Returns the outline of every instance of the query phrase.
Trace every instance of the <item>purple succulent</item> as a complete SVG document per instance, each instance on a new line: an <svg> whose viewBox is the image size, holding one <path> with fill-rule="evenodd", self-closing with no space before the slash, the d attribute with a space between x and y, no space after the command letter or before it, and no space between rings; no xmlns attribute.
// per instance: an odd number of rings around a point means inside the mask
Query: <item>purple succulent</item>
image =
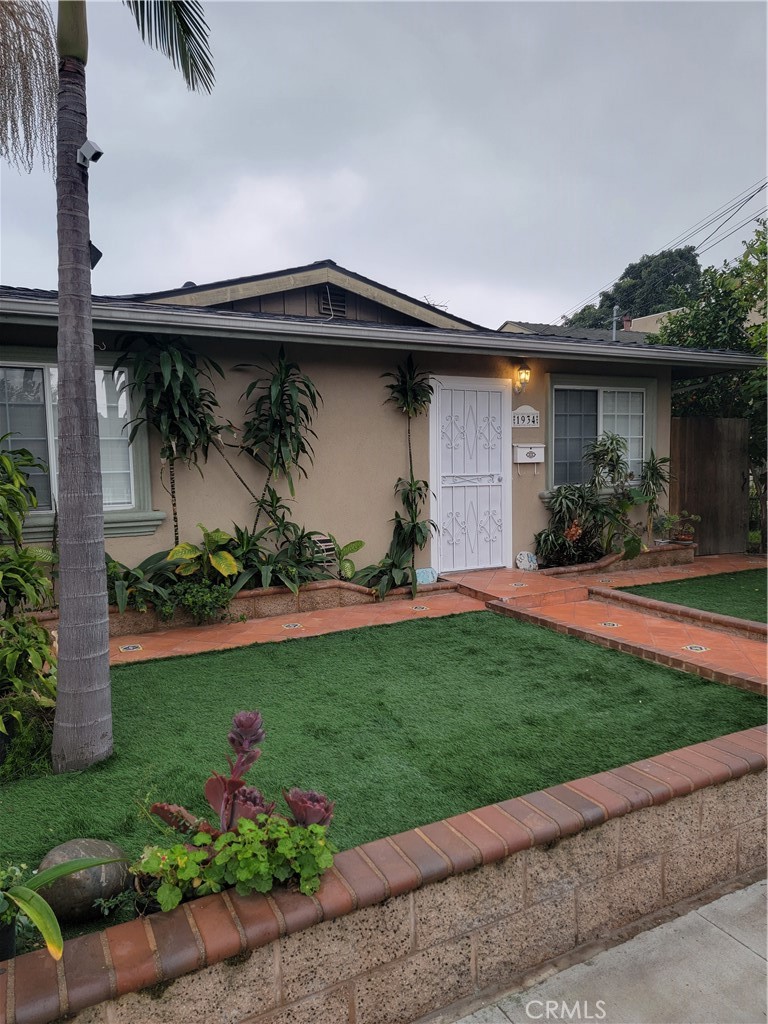
<svg viewBox="0 0 768 1024"><path fill-rule="evenodd" d="M260 711L241 711L234 716L231 730L227 738L235 753L239 755L244 752L253 750L265 737L262 717Z"/></svg>
<svg viewBox="0 0 768 1024"><path fill-rule="evenodd" d="M232 819L235 824L241 818L255 820L260 814L270 816L274 810L275 803L266 801L264 796L258 788L245 785L234 794L232 810Z"/></svg>
<svg viewBox="0 0 768 1024"><path fill-rule="evenodd" d="M305 826L312 824L328 825L332 819L335 803L331 802L328 797L315 791L303 791L295 787L287 791L283 790L283 796L293 815L294 824Z"/></svg>

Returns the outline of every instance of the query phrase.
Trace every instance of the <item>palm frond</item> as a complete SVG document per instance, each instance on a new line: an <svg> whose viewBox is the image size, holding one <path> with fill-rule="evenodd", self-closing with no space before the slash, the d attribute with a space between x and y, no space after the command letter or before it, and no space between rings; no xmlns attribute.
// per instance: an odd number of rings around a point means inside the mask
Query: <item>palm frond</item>
<svg viewBox="0 0 768 1024"><path fill-rule="evenodd" d="M7 0L0 3L0 148L0 156L11 164L28 172L32 169L35 158L38 154L43 167L52 169L55 165L58 70L55 31L51 10L44 0Z"/></svg>
<svg viewBox="0 0 768 1024"><path fill-rule="evenodd" d="M209 29L204 17L203 7L199 0L122 0L133 15L143 40L169 58L174 67L180 70L189 90L211 92L214 84L214 72L208 37Z"/></svg>

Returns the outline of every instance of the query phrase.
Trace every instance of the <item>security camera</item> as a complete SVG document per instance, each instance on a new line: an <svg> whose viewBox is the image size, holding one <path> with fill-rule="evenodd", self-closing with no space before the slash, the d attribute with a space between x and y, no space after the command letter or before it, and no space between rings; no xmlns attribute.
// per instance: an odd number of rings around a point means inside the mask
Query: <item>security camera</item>
<svg viewBox="0 0 768 1024"><path fill-rule="evenodd" d="M77 163L82 166L88 167L91 161L96 162L103 156L103 152L97 144L90 140L86 140L82 146L77 150Z"/></svg>

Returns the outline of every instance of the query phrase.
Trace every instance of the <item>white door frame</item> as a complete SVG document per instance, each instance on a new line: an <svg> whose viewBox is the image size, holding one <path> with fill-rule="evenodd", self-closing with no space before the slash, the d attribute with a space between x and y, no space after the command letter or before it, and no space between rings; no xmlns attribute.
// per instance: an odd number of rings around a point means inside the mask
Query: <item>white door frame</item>
<svg viewBox="0 0 768 1024"><path fill-rule="evenodd" d="M483 378L477 377L432 375L429 380L435 390L429 413L430 478L430 517L439 527L441 522L441 470L440 449L441 431L438 412L439 403L438 394L440 387L472 390L486 388L502 390L502 470L504 477L502 492L502 519L504 526L502 537L502 567L514 567L514 558L512 540L512 440L511 423L512 401L512 385L510 380L505 378ZM441 558L441 542L439 534L433 534L431 563L438 573L442 571Z"/></svg>

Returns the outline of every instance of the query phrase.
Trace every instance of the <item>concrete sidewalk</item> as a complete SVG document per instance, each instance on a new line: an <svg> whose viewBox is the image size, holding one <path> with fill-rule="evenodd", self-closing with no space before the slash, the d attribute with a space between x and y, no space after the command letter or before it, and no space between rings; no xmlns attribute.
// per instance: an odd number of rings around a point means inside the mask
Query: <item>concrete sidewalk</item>
<svg viewBox="0 0 768 1024"><path fill-rule="evenodd" d="M534 1021L590 1021L602 1024L763 1024L766 1020L766 884L764 880L727 895L567 969L526 990L518 991L457 1020L454 1024L530 1024Z"/></svg>

